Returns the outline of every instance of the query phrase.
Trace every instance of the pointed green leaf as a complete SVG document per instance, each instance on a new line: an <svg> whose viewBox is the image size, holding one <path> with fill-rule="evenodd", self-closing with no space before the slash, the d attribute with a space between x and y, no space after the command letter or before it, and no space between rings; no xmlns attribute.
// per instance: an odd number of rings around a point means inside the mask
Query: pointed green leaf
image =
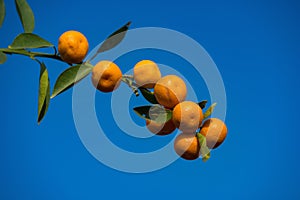
<svg viewBox="0 0 300 200"><path fill-rule="evenodd" d="M109 35L99 48L96 53L94 54L90 60L92 60L100 53L104 52L113 48L119 44L124 38L126 34L127 30L128 30L131 23L132 22L129 22L127 23L116 31Z"/></svg>
<svg viewBox="0 0 300 200"><path fill-rule="evenodd" d="M9 47L11 49L17 49L34 48L50 47L54 46L54 45L37 35L36 34L28 33L24 33L20 34L15 38L13 42Z"/></svg>
<svg viewBox="0 0 300 200"><path fill-rule="evenodd" d="M6 12L5 14L5 7L4 0L0 0L0 28L2 26L5 16Z"/></svg>
<svg viewBox="0 0 300 200"><path fill-rule="evenodd" d="M202 161L205 162L210 158L210 149L207 147L206 140L205 136L201 135L203 134L197 133L197 135L196 135L198 139L200 146L200 153L202 157Z"/></svg>
<svg viewBox="0 0 300 200"><path fill-rule="evenodd" d="M6 54L0 51L0 64L1 64L5 63L6 59L7 59Z"/></svg>
<svg viewBox="0 0 300 200"><path fill-rule="evenodd" d="M216 105L216 103L213 103L207 110L204 114L204 119L205 119L211 115Z"/></svg>
<svg viewBox="0 0 300 200"><path fill-rule="evenodd" d="M56 81L51 97L52 98L72 87L75 84L84 78L92 71L93 67L92 65L85 63L81 64L79 64L75 66L72 66L61 73Z"/></svg>
<svg viewBox="0 0 300 200"><path fill-rule="evenodd" d="M48 108L50 101L50 83L47 69L44 63L40 63L40 70L39 87L38 106L38 125L44 117L48 109Z"/></svg>
<svg viewBox="0 0 300 200"><path fill-rule="evenodd" d="M34 20L34 15L29 5L26 0L15 0L15 4L19 15L20 20L21 20L24 31L24 32L29 33L33 32L34 28L35 21Z"/></svg>
<svg viewBox="0 0 300 200"><path fill-rule="evenodd" d="M153 92L152 92L146 88L140 87L139 89L144 97L147 101L153 104L158 104L158 103L155 97Z"/></svg>
<svg viewBox="0 0 300 200"><path fill-rule="evenodd" d="M168 109L166 109L159 105L155 105L151 106L145 106L135 107L134 110L137 115L146 120L148 119L162 124L168 121L172 118L172 111Z"/></svg>
<svg viewBox="0 0 300 200"><path fill-rule="evenodd" d="M108 37L99 48L97 52L98 53L100 53L108 50L111 49L117 45L122 41L125 36L128 29L131 23L132 22L129 22L127 23L119 29L113 33L109 36Z"/></svg>
<svg viewBox="0 0 300 200"><path fill-rule="evenodd" d="M140 117L144 119L150 119L149 112L151 106L139 106L141 107L137 107L133 108L134 112Z"/></svg>
<svg viewBox="0 0 300 200"><path fill-rule="evenodd" d="M168 121L172 118L172 111L163 107L163 106L156 104L152 106L151 107L149 111L149 113L150 119L155 120L153 121L164 123Z"/></svg>
<svg viewBox="0 0 300 200"><path fill-rule="evenodd" d="M208 101L206 100L204 100L198 103L198 105L202 108L200 109L204 109Z"/></svg>

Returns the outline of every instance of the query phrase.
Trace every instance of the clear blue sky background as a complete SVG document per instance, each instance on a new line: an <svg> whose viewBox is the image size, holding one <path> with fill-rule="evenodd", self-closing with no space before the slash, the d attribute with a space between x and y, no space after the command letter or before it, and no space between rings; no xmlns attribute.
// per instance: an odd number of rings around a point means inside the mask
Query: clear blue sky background
<svg viewBox="0 0 300 200"><path fill-rule="evenodd" d="M258 199L300 199L299 144L300 139L298 127L299 115L299 92L300 18L299 14L300 4L294 0L265 0L241 1L237 0L187 1L103 1L63 0L41 1L28 0L35 14L36 22L35 32L55 44L60 34L66 30L73 29L83 32L87 37L92 48L114 30L128 21L132 21L132 28L150 26L170 28L185 33L200 43L212 57L220 70L226 87L228 106L226 121L230 132L224 144L212 154L212 158L205 164L199 160L190 162L180 159L164 169L149 174L127 174L106 167L91 156L82 144L76 132L72 114L72 92L68 91L52 101L47 115L39 127L36 123L39 66L28 58L17 56L9 56L7 62L0 66L0 120L0 199L122 199ZM13 2L9 0L5 0L7 11L6 19L0 31L0 46L5 48L22 29ZM111 132L119 134L120 138L112 137L113 141L123 148L138 152L143 150L143 141L124 136L112 125ZM47 64L52 82L68 66L48 59ZM148 52L132 55L130 62L134 63L142 59L166 60L164 56ZM109 102L110 95L101 95L96 97L98 101ZM101 122L113 125L112 118L107 117ZM159 146L169 139L155 140ZM175 60L169 60L166 64L171 66L176 64Z"/></svg>

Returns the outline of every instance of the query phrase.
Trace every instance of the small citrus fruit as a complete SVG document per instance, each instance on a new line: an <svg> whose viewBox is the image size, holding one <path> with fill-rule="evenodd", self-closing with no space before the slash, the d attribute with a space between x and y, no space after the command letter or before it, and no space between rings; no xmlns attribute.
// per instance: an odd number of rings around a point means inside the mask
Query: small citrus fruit
<svg viewBox="0 0 300 200"><path fill-rule="evenodd" d="M178 104L174 107L173 112L172 119L175 126L185 133L195 133L195 132L201 125L203 118L203 114L202 110L199 105L193 102L189 101L185 101Z"/></svg>
<svg viewBox="0 0 300 200"><path fill-rule="evenodd" d="M227 128L223 121L219 120L221 119L214 118L212 118L205 121L201 129L200 133L206 137L206 140L208 148L216 148L223 143L227 135Z"/></svg>
<svg viewBox="0 0 300 200"><path fill-rule="evenodd" d="M85 36L81 33L80 32L71 30L72 31L67 31L62 34L59 38L58 45L58 52L59 52L62 59L64 61L68 63L80 63L85 57L88 51L89 45L87 40Z"/></svg>
<svg viewBox="0 0 300 200"><path fill-rule="evenodd" d="M160 104L167 108L172 108L178 104L180 102L184 101L186 97L187 91L186 85L185 84L183 80L179 77L175 75L167 75L158 80L154 88L154 94L159 104Z"/></svg>
<svg viewBox="0 0 300 200"><path fill-rule="evenodd" d="M139 62L134 66L133 73L134 79L137 85L142 87L149 88L153 88L158 80L161 78L161 74L159 69L156 63L150 60L143 60Z"/></svg>
<svg viewBox="0 0 300 200"><path fill-rule="evenodd" d="M187 134L181 133L176 138L174 144L174 148L176 153L183 158L187 160L193 160L197 159L200 155L200 147L199 142L196 136L194 135Z"/></svg>
<svg viewBox="0 0 300 200"><path fill-rule="evenodd" d="M92 82L95 87L99 90L103 92L110 92L116 89L119 85L122 77L122 73L119 67L114 63L110 61L104 60L99 62L94 66L94 67L92 71Z"/></svg>
<svg viewBox="0 0 300 200"><path fill-rule="evenodd" d="M176 129L175 125L174 125L172 120L170 120L164 123L159 123L152 120L146 120L146 126L149 131L157 135L167 135L171 133Z"/></svg>

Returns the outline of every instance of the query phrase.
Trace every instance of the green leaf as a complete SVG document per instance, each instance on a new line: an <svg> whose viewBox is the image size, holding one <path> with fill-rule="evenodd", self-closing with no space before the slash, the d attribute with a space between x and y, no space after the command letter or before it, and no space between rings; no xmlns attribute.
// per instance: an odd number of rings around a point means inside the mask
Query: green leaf
<svg viewBox="0 0 300 200"><path fill-rule="evenodd" d="M206 140L205 136L201 135L203 134L197 133L197 135L196 135L198 139L200 146L200 153L202 156L202 161L205 162L210 158L210 149L207 147Z"/></svg>
<svg viewBox="0 0 300 200"><path fill-rule="evenodd" d="M158 103L155 97L153 92L152 92L146 88L140 87L139 89L144 97L147 101L153 104L158 104Z"/></svg>
<svg viewBox="0 0 300 200"><path fill-rule="evenodd" d="M34 20L34 15L29 5L26 0L15 0L15 3L20 20L21 20L24 31L24 32L29 33L33 32L34 28L35 21Z"/></svg>
<svg viewBox="0 0 300 200"><path fill-rule="evenodd" d="M70 88L75 84L84 78L92 71L93 67L93 66L87 63L82 63L84 64L79 64L75 66L73 66L67 69L59 75L58 79L57 79L52 93L51 98L55 98L54 97Z"/></svg>
<svg viewBox="0 0 300 200"><path fill-rule="evenodd" d="M6 15L5 10L6 12L5 8L4 0L0 0L0 26L1 28L5 17L5 13Z"/></svg>
<svg viewBox="0 0 300 200"><path fill-rule="evenodd" d="M132 22L129 22L127 23L116 31L110 35L108 37L102 44L99 48L97 52L98 53L100 53L111 49L120 43L124 38L129 27L131 23Z"/></svg>
<svg viewBox="0 0 300 200"><path fill-rule="evenodd" d="M47 112L49 106L50 100L50 83L47 69L44 63L40 63L40 70L39 87L38 106L38 125L44 117Z"/></svg>
<svg viewBox="0 0 300 200"><path fill-rule="evenodd" d="M216 105L216 103L213 103L207 110L204 114L204 119L205 119L211 115Z"/></svg>
<svg viewBox="0 0 300 200"><path fill-rule="evenodd" d="M37 35L36 34L28 33L24 33L20 34L15 38L13 42L9 47L11 49L17 49L34 48L50 47L54 46L54 45Z"/></svg>
<svg viewBox="0 0 300 200"><path fill-rule="evenodd" d="M161 124L166 122L170 120L172 117L172 111L168 109L166 109L159 105L154 105L152 106L145 106L135 107L134 110L137 115L146 120L151 120Z"/></svg>
<svg viewBox="0 0 300 200"><path fill-rule="evenodd" d="M7 59L6 54L0 51L0 64L1 64L5 63L6 59Z"/></svg>
<svg viewBox="0 0 300 200"><path fill-rule="evenodd" d="M208 101L206 100L204 100L198 103L198 105L202 108L200 109L204 109Z"/></svg>
<svg viewBox="0 0 300 200"><path fill-rule="evenodd" d="M105 40L94 55L92 57L90 60L92 60L100 53L104 52L113 48L119 44L124 38L126 34L127 30L128 30L131 23L132 22L129 22L127 23L116 31L114 32L105 39Z"/></svg>

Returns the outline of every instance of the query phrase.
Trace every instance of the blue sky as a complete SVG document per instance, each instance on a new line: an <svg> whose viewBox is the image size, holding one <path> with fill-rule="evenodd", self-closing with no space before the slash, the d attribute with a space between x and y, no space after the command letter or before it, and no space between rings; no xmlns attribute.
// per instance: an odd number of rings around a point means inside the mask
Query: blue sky
<svg viewBox="0 0 300 200"><path fill-rule="evenodd" d="M113 31L128 21L132 20L132 28L145 27L163 27L179 31L191 37L201 44L211 56L218 67L225 85L227 97L227 110L226 121L229 131L228 136L223 145L212 153L212 158L204 164L200 160L188 162L180 159L163 169L151 173L141 174L133 174L120 172L103 165L86 150L77 133L72 114L72 91L68 91L52 100L47 115L39 127L36 122L39 66L28 58L17 56L9 56L7 62L0 66L0 89L2 93L0 101L1 120L0 127L0 199L106 199L111 198L154 199L193 199L300 199L300 192L298 187L300 178L299 167L299 135L297 131L299 109L297 105L299 101L299 55L300 51L299 2L290 0L260 1L215 0L211 1L109 1L58 0L46 1L28 0L35 14L36 22L35 32L56 45L60 34L67 30L74 29L83 32L88 39L91 49ZM161 147L175 136L154 138L150 141L127 136L115 125L109 109L104 106L110 102L110 95L96 94L96 108L99 120L111 134L107 136L122 148L136 152L142 152ZM141 59L151 59L167 65L174 66L185 62L165 52L151 51L141 51L122 57L116 61L125 70ZM7 9L6 19L0 31L0 46L5 48L22 29L12 1L5 1ZM44 60L48 68L52 87L56 78L67 66L56 61ZM203 98L208 98L202 79L199 87L203 92ZM129 105L146 103L139 99L131 99ZM198 81L199 77L190 76L190 80L193 84ZM142 122L136 118L136 123Z"/></svg>

